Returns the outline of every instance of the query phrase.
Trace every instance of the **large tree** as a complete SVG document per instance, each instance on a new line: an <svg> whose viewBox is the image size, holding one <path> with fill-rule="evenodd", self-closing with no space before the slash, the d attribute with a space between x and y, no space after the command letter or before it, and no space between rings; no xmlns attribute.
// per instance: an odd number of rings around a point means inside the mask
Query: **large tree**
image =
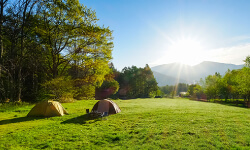
<svg viewBox="0 0 250 150"><path fill-rule="evenodd" d="M41 42L44 46L47 58L46 60L49 70L48 74L50 78L57 78L57 77L70 75L76 91L74 97L79 99L82 98L94 97L95 92L95 88L101 86L105 78L105 75L109 73L109 68L108 63L112 58L111 54L113 46L112 39L112 32L109 28L101 27L96 23L98 19L96 17L95 12L80 4L78 0L69 0L64 2L52 1L45 1L42 8L41 27L38 31L39 35L42 39Z"/></svg>
<svg viewBox="0 0 250 150"><path fill-rule="evenodd" d="M0 28L2 25L3 30L0 29L0 40L3 39L0 43L4 50L1 49L0 58L1 73L0 80L0 95L2 100L10 99L12 101L16 101L21 98L28 100L34 101L41 92L42 85L48 85L52 79L56 79L60 80L63 78L72 79L70 81L78 92L75 93L89 93L88 90L91 89L91 93L95 93L95 87L101 86L106 74L110 71L108 64L112 57L111 54L113 46L112 39L112 31L106 27L97 25L97 19L94 11L80 4L78 0L67 0L63 1L53 0L22 0L11 3L6 6L5 15L1 12L0 21L4 20L3 24L0 23ZM5 1L0 1L1 10Z"/></svg>

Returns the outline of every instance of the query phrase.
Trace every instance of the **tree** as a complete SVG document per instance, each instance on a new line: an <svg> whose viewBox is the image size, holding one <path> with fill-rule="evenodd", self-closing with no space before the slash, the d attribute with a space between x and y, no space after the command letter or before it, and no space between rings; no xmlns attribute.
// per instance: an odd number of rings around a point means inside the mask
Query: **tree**
<svg viewBox="0 0 250 150"><path fill-rule="evenodd" d="M214 74L216 75L209 75L209 76L205 78L205 94L207 95L208 99L209 99L213 98L214 99L219 96L218 83L218 82L221 77L221 75L217 73Z"/></svg>
<svg viewBox="0 0 250 150"><path fill-rule="evenodd" d="M189 85L187 93L189 94L187 95L193 96L194 92L194 87L195 89L196 84L193 84Z"/></svg>
<svg viewBox="0 0 250 150"><path fill-rule="evenodd" d="M45 97L47 96L48 98L57 100L61 101L62 99L69 98L73 99L73 87L72 83L69 79L61 77L59 78L58 78L50 80L43 84L43 85L45 92L43 93Z"/></svg>
<svg viewBox="0 0 250 150"><path fill-rule="evenodd" d="M0 11L0 78L1 78L3 61L2 62L3 56L3 28L4 12L4 7L6 6L6 2L9 0L1 0L0 3L0 8L1 6Z"/></svg>
<svg viewBox="0 0 250 150"><path fill-rule="evenodd" d="M16 101L21 98L26 101L34 101L38 96L42 88L43 84L51 82L60 78L66 78L70 80L74 89L76 95L80 93L94 97L96 87L100 87L105 78L105 75L109 73L109 68L108 64L111 59L113 45L112 40L112 31L106 27L101 27L96 24L97 19L94 11L80 4L78 0L68 0L64 1L50 0L20 0L10 4L6 3L6 8L0 15L0 47L3 47L0 52L0 100L10 99L12 101ZM2 10L6 0L0 2Z"/></svg>
<svg viewBox="0 0 250 150"><path fill-rule="evenodd" d="M201 84L193 84L188 86L187 96L188 94L191 98L192 99L203 99L204 92L204 88L202 84L202 82L199 83Z"/></svg>
<svg viewBox="0 0 250 150"><path fill-rule="evenodd" d="M112 39L112 32L109 28L101 27L96 24L97 19L94 11L80 4L78 0L65 1L61 2L55 0L51 1L44 1L41 9L42 15L40 19L41 24L37 31L41 40L41 43L45 49L46 57L47 55L46 63L49 70L48 74L50 79L68 75L72 77L72 81L77 92L76 92L74 97L80 99L78 98L94 97L96 87L100 87L105 78L105 75L109 73L109 68L108 63L112 58L111 54L113 46Z"/></svg>
<svg viewBox="0 0 250 150"><path fill-rule="evenodd" d="M119 75L119 77L117 77L117 81L119 82L120 86L119 93L120 97L132 98L145 97L150 97L150 94L152 97L152 93L157 92L158 88L157 83L149 66L147 65L143 68L137 68L136 66L128 67L123 68L122 72Z"/></svg>
<svg viewBox="0 0 250 150"><path fill-rule="evenodd" d="M114 69L113 63L111 63L109 64L110 70L109 74L105 75L105 79L101 86L102 87L97 87L96 89L96 93L95 95L96 99L103 99L108 98L108 97L117 93L119 89L119 83L114 79L115 77L116 69Z"/></svg>
<svg viewBox="0 0 250 150"><path fill-rule="evenodd" d="M248 56L247 56L245 60L244 59L245 65L246 67L250 68L250 55Z"/></svg>
<svg viewBox="0 0 250 150"><path fill-rule="evenodd" d="M202 99L203 90L201 86L199 84L196 84L195 88L194 86L194 95L197 97L195 98Z"/></svg>
<svg viewBox="0 0 250 150"><path fill-rule="evenodd" d="M8 0L3 1L5 0L1 0L0 3L0 8L1 6L0 11L0 94L1 92L0 97L5 97L6 94L4 93L6 92L4 88L4 81L2 79L3 62L3 51L4 53L3 46L3 28L4 12L4 8L7 1ZM1 98L0 100L1 102Z"/></svg>
<svg viewBox="0 0 250 150"><path fill-rule="evenodd" d="M238 73L236 79L237 77L237 81L238 85L237 87L240 95L242 95L242 97L243 97L245 101L249 101L250 99L250 79L249 81L250 77L250 68L246 67L245 67L241 69L240 73Z"/></svg>
<svg viewBox="0 0 250 150"><path fill-rule="evenodd" d="M38 30L41 39L41 42L44 46L47 53L47 64L49 68L51 77L55 78L62 75L66 72L69 63L74 63L75 67L75 69L84 68L84 70L98 70L104 68L108 71L108 63L111 58L111 53L113 45L112 41L112 32L107 28L103 27L99 27L96 23L97 19L94 11L91 10L80 4L78 0L74 0L62 2L54 1L44 1L42 9L41 26ZM107 72L103 75L102 80Z"/></svg>
<svg viewBox="0 0 250 150"><path fill-rule="evenodd" d="M143 77L144 75L146 80L145 84L146 88L145 87L143 96L149 97L149 93L153 91L155 91L156 95L158 95L159 93L158 89L159 89L155 77L154 79L153 71L152 73L151 69L147 63L146 65L143 70L144 70L143 75ZM158 94L157 93L158 90Z"/></svg>
<svg viewBox="0 0 250 150"><path fill-rule="evenodd" d="M29 47L32 43L32 34L33 30L32 21L32 17L34 13L33 11L37 1L29 0L24 0L20 1L15 1L12 5L8 5L8 9L5 11L6 15L1 14L5 21L1 26L4 30L4 41L2 41L1 45L1 74L4 73L4 75L0 78L8 82L1 82L1 89L3 92L6 99L7 97L12 101L17 101L21 99L23 88L23 83L26 75L23 70L24 64L23 64L26 58L25 54L31 49L34 48ZM4 48L5 49L3 54L2 52ZM4 4L3 0L1 4ZM4 53L4 58L3 56Z"/></svg>
<svg viewBox="0 0 250 150"><path fill-rule="evenodd" d="M250 79L249 81L250 77L250 56L247 56L245 60L244 59L245 65L245 67L241 69L237 75L236 79L238 84L237 89L238 87L239 94L243 96L244 100L247 101L247 106L250 107Z"/></svg>

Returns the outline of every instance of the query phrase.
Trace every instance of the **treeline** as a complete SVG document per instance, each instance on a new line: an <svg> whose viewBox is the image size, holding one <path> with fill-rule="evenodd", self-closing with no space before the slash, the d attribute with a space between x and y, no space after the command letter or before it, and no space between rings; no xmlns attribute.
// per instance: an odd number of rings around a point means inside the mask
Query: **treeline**
<svg viewBox="0 0 250 150"><path fill-rule="evenodd" d="M153 73L148 65L147 65L143 68L138 68L135 66L130 67L126 67L119 73L117 75L115 79L119 82L120 86L120 88L117 95L119 98L142 98L153 97L158 96L160 91L158 88L156 80L154 77Z"/></svg>
<svg viewBox="0 0 250 150"><path fill-rule="evenodd" d="M115 70L111 62L112 56L113 42L112 31L107 27L97 25L98 20L94 11L80 4L78 0L56 1L58 0L21 0L15 1L5 0L1 0L0 3L1 12L0 17L0 102L8 101L13 102L22 100L23 101L34 102L46 99L56 99L62 101L70 101L74 99L83 99L104 98L116 93L118 94L112 96L117 98L124 97L128 98L147 97L156 95L158 89L157 84L149 67L142 68L132 67L125 68L120 72Z"/></svg>
<svg viewBox="0 0 250 150"><path fill-rule="evenodd" d="M205 78L205 80L201 80L199 84L189 86L188 94L194 96L192 97L200 99L200 98L205 95L208 100L213 99L218 99L222 100L229 101L227 100L236 101L240 99L244 99L244 101L249 102L250 100L250 56L247 56L245 60L245 65L246 66L241 69L237 70L229 70L224 74L226 75L222 76L218 73L213 74L215 75L210 75Z"/></svg>
<svg viewBox="0 0 250 150"><path fill-rule="evenodd" d="M51 0L21 0L15 1L5 0L1 0L0 5L1 9L0 20L0 101L19 101L20 99L26 101L35 101L40 100L46 97L59 98L65 97L78 99L95 96L95 88L101 86L104 80L106 75L110 73L109 62L112 58L111 54L113 46L112 37L112 31L106 27L96 25L98 20L94 11L80 4L78 0L63 1Z"/></svg>
<svg viewBox="0 0 250 150"><path fill-rule="evenodd" d="M157 83L154 77L153 73L148 65L147 65L143 68L139 68L135 66L123 68L121 72L118 71L112 67L113 73L112 75L115 80L115 82L103 82L105 83L101 86L102 87L97 89L97 91L96 95L97 99L101 99L109 97L114 98L126 99L131 98L145 98L154 97L160 95L160 91L158 88ZM115 92L118 91L117 93Z"/></svg>

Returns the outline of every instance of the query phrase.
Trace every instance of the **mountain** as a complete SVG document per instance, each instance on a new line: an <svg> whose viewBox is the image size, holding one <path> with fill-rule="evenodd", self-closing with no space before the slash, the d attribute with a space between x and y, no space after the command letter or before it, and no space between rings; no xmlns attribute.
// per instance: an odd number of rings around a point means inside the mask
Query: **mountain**
<svg viewBox="0 0 250 150"><path fill-rule="evenodd" d="M153 71L154 76L158 84L158 86L172 85L176 85L174 84L178 83L177 78L169 76ZM180 80L179 83L184 83L187 81L183 80Z"/></svg>
<svg viewBox="0 0 250 150"><path fill-rule="evenodd" d="M173 85L176 83L177 79L179 79L179 83L187 83L189 84L198 82L201 78L205 79L208 75L212 75L216 72L220 73L223 76L228 69L232 70L236 69L240 69L244 66L242 65L238 65L222 63L206 61L194 66L184 65L179 63L175 63L167 64L156 66L151 68L157 81L159 86L169 85Z"/></svg>
<svg viewBox="0 0 250 150"><path fill-rule="evenodd" d="M197 73L198 77L203 78L207 77L206 76L215 74L215 72L219 72L221 75L225 75L226 71L228 71L228 69L232 70L236 69L240 69L245 65L239 65L229 64L213 62L205 61L193 67L196 72L197 70Z"/></svg>

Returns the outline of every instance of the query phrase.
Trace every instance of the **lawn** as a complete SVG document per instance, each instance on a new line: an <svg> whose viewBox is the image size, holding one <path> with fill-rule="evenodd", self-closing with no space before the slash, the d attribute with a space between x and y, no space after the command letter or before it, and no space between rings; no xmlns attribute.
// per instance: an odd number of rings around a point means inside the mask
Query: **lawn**
<svg viewBox="0 0 250 150"><path fill-rule="evenodd" d="M70 114L62 117L40 118L29 118L25 117L34 105L9 108L7 109L0 105L0 149L80 149L250 149L250 109L205 102L193 101L185 99L149 99L117 100L115 101L120 107L123 112L103 118L93 119L89 118L85 113L85 109L91 109L97 101L91 100L84 100L73 103L63 103L62 105L67 109Z"/></svg>

